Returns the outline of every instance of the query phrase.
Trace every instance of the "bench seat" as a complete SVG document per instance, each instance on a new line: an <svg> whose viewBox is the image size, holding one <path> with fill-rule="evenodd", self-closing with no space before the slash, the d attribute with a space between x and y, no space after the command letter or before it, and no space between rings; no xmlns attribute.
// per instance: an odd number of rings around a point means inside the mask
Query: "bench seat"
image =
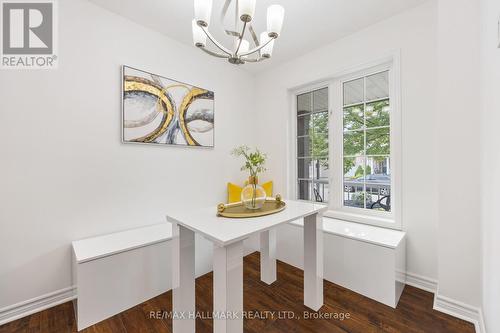
<svg viewBox="0 0 500 333"><path fill-rule="evenodd" d="M77 291L77 298L74 302L77 321L77 326L79 331L158 295L170 289L171 285L170 241L172 237L171 224L163 223L91 238L73 241L73 278Z"/></svg>
<svg viewBox="0 0 500 333"><path fill-rule="evenodd" d="M323 221L324 239L324 278L329 281L342 286L394 308L396 307L405 284L406 266L406 232L324 217ZM290 223L283 232L278 233L277 248L277 257L281 260L301 268L303 264L302 248L300 248L300 239L303 235L301 229L303 222L299 220Z"/></svg>

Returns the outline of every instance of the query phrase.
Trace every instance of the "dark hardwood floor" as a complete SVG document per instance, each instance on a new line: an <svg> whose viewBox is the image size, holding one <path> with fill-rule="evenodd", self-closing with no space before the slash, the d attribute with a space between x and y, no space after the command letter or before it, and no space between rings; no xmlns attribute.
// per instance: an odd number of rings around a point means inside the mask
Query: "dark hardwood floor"
<svg viewBox="0 0 500 333"><path fill-rule="evenodd" d="M261 314L261 318L244 321L244 332L267 333L349 332L353 333L386 332L475 332L472 324L433 310L433 294L408 286L404 290L397 309L393 309L341 287L326 281L324 285L325 304L318 313L309 310L303 306L303 271L278 261L278 280L270 286L260 281L259 270L259 254L256 252L244 258L244 309L255 315ZM167 292L82 331L87 333L122 332L132 333L153 332L171 332L172 323L170 319L155 319L151 314L160 311L170 311L172 307L171 292ZM52 332L57 333L76 332L76 325L72 304L69 302L7 324L0 327L0 333L29 332ZM196 279L196 298L197 310L203 313L212 312L212 272ZM197 319L196 326L196 333L212 332L212 319ZM334 317L329 319L303 319L305 314L326 314ZM269 312L266 319L264 311L276 311L273 319ZM282 317L290 316L295 318L277 318L279 313Z"/></svg>

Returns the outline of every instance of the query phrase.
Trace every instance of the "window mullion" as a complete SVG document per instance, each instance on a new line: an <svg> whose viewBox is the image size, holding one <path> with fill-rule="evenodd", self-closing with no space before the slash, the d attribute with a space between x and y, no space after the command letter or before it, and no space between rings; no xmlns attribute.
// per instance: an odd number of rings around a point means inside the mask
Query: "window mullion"
<svg viewBox="0 0 500 333"><path fill-rule="evenodd" d="M310 134L311 132L309 139L310 149L310 155L311 157L310 162L310 166L312 169L310 175L310 180L309 189L312 193L309 193L309 200L313 200L316 198L313 198L314 194L314 171L315 173L313 154L313 139L315 131L314 114L314 93L312 90L310 93L311 95L311 99L310 97L311 104L310 108L311 112L310 117L310 123L312 126L312 128L310 128Z"/></svg>
<svg viewBox="0 0 500 333"><path fill-rule="evenodd" d="M363 206L366 210L366 198L367 194L366 181L366 171L367 167L366 150L366 135L366 109L367 105L366 100L366 77L364 77L363 80L363 90L364 94L363 99L363 130L364 134L363 136L364 140L363 151Z"/></svg>

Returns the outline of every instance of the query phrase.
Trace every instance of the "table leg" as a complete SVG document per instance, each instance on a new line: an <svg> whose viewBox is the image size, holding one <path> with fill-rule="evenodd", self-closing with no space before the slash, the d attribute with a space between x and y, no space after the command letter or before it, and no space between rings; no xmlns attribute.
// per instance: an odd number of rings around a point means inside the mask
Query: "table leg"
<svg viewBox="0 0 500 333"><path fill-rule="evenodd" d="M304 218L304 304L313 310L318 311L323 305L323 231L322 214L314 214Z"/></svg>
<svg viewBox="0 0 500 333"><path fill-rule="evenodd" d="M238 242L222 247L214 245L214 259L213 263L214 277L214 333L243 333L243 258L243 240Z"/></svg>
<svg viewBox="0 0 500 333"><path fill-rule="evenodd" d="M172 278L173 300L173 333L195 333L195 321L194 317L195 313L195 243L194 232L176 223L172 223L172 231L173 235L172 242Z"/></svg>
<svg viewBox="0 0 500 333"><path fill-rule="evenodd" d="M261 280L267 284L271 284L276 281L277 277L276 272L276 233L275 229L271 229L260 233L260 260Z"/></svg>

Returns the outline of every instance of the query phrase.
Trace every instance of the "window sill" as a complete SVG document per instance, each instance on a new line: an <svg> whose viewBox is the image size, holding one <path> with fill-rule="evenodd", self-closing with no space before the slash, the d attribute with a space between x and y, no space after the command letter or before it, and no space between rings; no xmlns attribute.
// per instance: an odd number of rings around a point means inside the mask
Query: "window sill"
<svg viewBox="0 0 500 333"><path fill-rule="evenodd" d="M324 217L330 217L330 218L343 220L349 222L360 223L388 229L401 230L401 225L393 219L379 216L372 216L350 212L333 210L329 210L324 213Z"/></svg>
<svg viewBox="0 0 500 333"><path fill-rule="evenodd" d="M386 228L351 222L325 217L323 219L323 230L325 233L368 243L393 249L397 248L402 240L405 238L406 233L402 231L393 230ZM301 219L296 221L290 222L290 224L299 227L303 227L303 220Z"/></svg>

